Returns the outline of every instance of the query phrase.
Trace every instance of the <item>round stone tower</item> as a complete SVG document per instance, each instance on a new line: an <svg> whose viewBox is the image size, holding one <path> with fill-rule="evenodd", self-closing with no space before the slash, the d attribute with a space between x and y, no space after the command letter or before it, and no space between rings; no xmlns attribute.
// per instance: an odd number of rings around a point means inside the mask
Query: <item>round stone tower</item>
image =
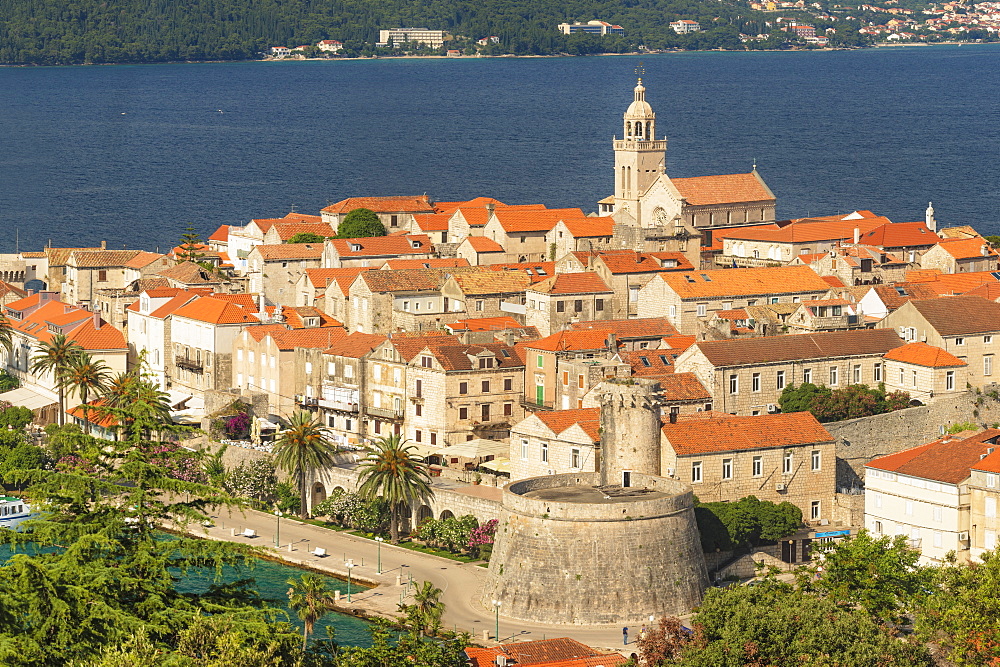
<svg viewBox="0 0 1000 667"><path fill-rule="evenodd" d="M600 470L602 486L619 485L625 487L631 487L631 477L636 474L659 475L661 458L661 428L659 383L644 379L629 379L627 383L606 381L597 388L601 399L601 423Z"/></svg>
<svg viewBox="0 0 1000 667"><path fill-rule="evenodd" d="M691 488L682 482L658 476L660 427L656 383L639 381L633 384L606 383L602 388L602 456L600 472L563 474L531 478L511 483L503 491L502 506L482 604L489 610L493 600L501 601L500 614L516 619L551 624L627 624L648 621L650 616L686 614L699 603L708 580L694 513Z"/></svg>

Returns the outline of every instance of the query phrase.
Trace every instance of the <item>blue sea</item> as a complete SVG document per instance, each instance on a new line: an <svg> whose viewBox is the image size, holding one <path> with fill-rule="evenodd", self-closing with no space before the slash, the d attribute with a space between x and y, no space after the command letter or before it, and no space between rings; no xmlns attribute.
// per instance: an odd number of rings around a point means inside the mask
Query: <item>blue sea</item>
<svg viewBox="0 0 1000 667"><path fill-rule="evenodd" d="M510 203L543 203L552 207L579 206L590 212L612 189L612 135L621 134L621 115L631 100L637 65L644 64L647 98L657 113L658 133L668 135L667 171L678 177L748 171L754 163L777 196L780 219L869 209L898 221L921 220L928 201L933 201L940 225L972 224L983 233L1000 233L1000 192L998 188L1000 45L891 48L827 52L679 53L641 57L412 59L0 69L0 252L38 249L46 243L156 249L171 247L189 223L205 236L219 226L298 211L310 213L347 196L427 193L440 202L489 195Z"/></svg>

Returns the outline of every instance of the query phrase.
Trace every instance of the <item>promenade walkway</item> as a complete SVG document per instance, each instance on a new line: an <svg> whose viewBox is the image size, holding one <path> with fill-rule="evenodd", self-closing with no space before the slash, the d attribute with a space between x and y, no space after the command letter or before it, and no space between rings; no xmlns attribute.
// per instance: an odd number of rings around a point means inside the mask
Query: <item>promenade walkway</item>
<svg viewBox="0 0 1000 667"><path fill-rule="evenodd" d="M443 627L469 632L479 644L495 641L495 618L493 609L484 607L480 600L487 575L485 568L382 543L381 550L382 573L378 572L379 547L375 541L286 518L278 519L273 515L252 510L224 509L212 516L216 525L209 528L196 528L191 532L213 539L246 543L261 547L290 564L304 566L345 578L348 574L347 561L353 560L352 579L374 587L352 596L351 604L342 596L341 607L389 617L398 617L397 606L403 598L411 603L414 587L423 581L429 581L443 591L442 599L446 606L443 621ZM504 618L502 605L499 626L501 642L524 641L557 637L570 637L594 647L622 651L621 626L558 626L528 623ZM257 537L249 538L234 534L249 528L256 532ZM324 549L327 555L323 558L313 554L316 548ZM274 547L276 532L280 538L281 548ZM630 636L637 636L639 628L630 628ZM631 644L624 652L635 650ZM407 586L411 579L415 586Z"/></svg>

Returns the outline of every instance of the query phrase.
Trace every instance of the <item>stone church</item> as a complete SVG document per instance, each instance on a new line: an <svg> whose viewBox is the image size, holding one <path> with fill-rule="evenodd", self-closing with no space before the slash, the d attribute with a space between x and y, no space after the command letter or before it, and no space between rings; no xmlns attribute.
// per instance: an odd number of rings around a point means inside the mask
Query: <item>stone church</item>
<svg viewBox="0 0 1000 667"><path fill-rule="evenodd" d="M656 139L656 116L645 97L646 90L640 77L634 91L634 99L623 116L623 138L613 140L615 155L615 194L598 202L600 215L612 215L618 223L647 229L660 228L668 234L680 233L682 228L710 243L710 236L705 229L774 222L776 198L755 169L748 173L706 176L690 178L669 178L665 169L667 138Z"/></svg>

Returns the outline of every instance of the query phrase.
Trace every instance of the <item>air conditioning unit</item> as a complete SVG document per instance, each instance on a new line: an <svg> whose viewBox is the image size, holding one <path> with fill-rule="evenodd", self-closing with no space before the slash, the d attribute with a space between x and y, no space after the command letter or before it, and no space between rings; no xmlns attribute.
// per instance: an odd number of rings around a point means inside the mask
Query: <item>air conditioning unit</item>
<svg viewBox="0 0 1000 667"><path fill-rule="evenodd" d="M958 537L959 541L968 542L970 538L969 537L969 533L966 531L961 531L963 532L959 532Z"/></svg>
<svg viewBox="0 0 1000 667"><path fill-rule="evenodd" d="M775 490L779 492L783 492L786 491L786 485L783 483L777 483L775 486Z"/></svg>
<svg viewBox="0 0 1000 667"><path fill-rule="evenodd" d="M773 414L773 413L777 413L779 409L779 406L775 404L767 404L767 412Z"/></svg>

